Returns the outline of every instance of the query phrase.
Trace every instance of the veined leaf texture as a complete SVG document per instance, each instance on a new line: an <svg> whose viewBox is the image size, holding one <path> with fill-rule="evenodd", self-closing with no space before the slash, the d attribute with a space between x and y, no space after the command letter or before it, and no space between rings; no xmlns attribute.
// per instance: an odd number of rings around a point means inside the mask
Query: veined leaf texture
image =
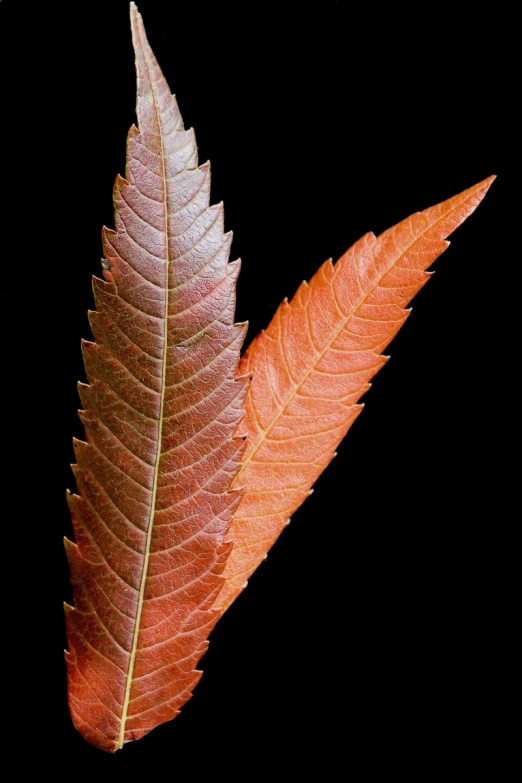
<svg viewBox="0 0 522 783"><path fill-rule="evenodd" d="M225 567L226 583L216 602L223 612L232 602L308 494L314 482L334 456L334 451L363 407L357 400L369 389L369 381L388 359L381 354L410 314L405 307L431 276L426 270L447 247L446 239L480 203L494 178L490 177L459 195L411 217L377 237L367 233L334 264L330 260L323 264L309 283L303 282L290 303L285 299L267 329L257 336L244 355L238 372L253 376L246 400L243 427L247 433L247 449L237 481L246 490L229 532L234 547Z"/></svg>
<svg viewBox="0 0 522 783"><path fill-rule="evenodd" d="M76 544L67 544L76 607L67 609L69 696L73 721L87 740L110 752L176 715L200 676L195 667L206 648L209 633L218 615L212 607L223 580L221 576L228 548L223 540L240 496L229 487L239 467L243 440L234 436L241 417L245 382L234 378L246 326L233 325L238 262L228 264L231 236L223 234L223 205L209 207L210 167L198 167L193 132L184 130L180 114L145 37L141 18L133 4L130 8L138 79L137 128L133 127L128 138L126 179L117 178L114 192L116 231L104 231L105 281L94 279L96 308L90 319L96 342L83 344L88 384L81 387L86 442L76 441L76 478L79 494L70 496Z"/></svg>
<svg viewBox="0 0 522 783"><path fill-rule="evenodd" d="M282 303L268 329L256 338L237 367L246 326L234 324L235 285L240 263L228 263L230 235L223 235L223 206L209 207L210 175L208 165L199 167L193 133L184 130L179 111L146 40L141 17L131 3L131 15L138 81L137 128L132 127L128 138L126 179L117 178L114 194L116 231L104 230L104 280L94 279L96 310L90 316L95 342L83 344L88 383L80 386L86 442L76 441L78 495L69 496L76 543L66 542L76 605L67 607L69 698L74 724L91 743L111 752L176 715L201 676L196 668L216 620L231 603L313 485L360 410L358 400L385 359L381 353L408 316L404 307L429 277L425 270L446 247L445 238L477 207L493 177L377 236L365 235L334 266L328 261L291 301Z"/></svg>

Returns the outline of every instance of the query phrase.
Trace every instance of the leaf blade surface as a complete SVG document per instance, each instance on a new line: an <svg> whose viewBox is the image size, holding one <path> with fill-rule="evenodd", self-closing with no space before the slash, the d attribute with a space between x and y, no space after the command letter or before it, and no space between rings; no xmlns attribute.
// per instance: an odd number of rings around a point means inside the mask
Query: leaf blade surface
<svg viewBox="0 0 522 783"><path fill-rule="evenodd" d="M229 532L234 547L224 571L226 583L215 605L223 613L236 598L294 513L311 492L311 487L334 455L334 451L363 407L358 401L369 387L369 381L388 359L381 354L409 315L405 307L431 275L426 270L448 245L446 239L477 207L495 177L491 177L448 200L410 217L376 237L367 233L333 265L330 260L323 264L309 283L303 282L290 303L285 299L267 328L254 339L242 358L238 374L251 374L252 380L247 393L242 431L247 432L247 445L242 467L234 482L245 490Z"/></svg>
<svg viewBox="0 0 522 783"><path fill-rule="evenodd" d="M201 675L195 668L207 646L206 639L219 614L211 607L223 581L222 572L230 547L223 541L240 495L229 487L240 466L243 441L234 435L241 416L246 382L234 380L246 326L233 323L238 262L228 263L231 235L223 233L223 205L209 206L210 166L198 166L194 132L184 129L179 110L148 44L140 15L131 3L131 19L138 80L137 123L128 136L126 179L117 178L114 191L116 231L103 230L105 280L93 278L96 310L89 315L95 342L83 344L88 383L80 385L86 441L75 441L77 495L69 495L76 543L66 542L76 606L67 608L69 703L75 725L90 742L110 752L176 715Z"/></svg>

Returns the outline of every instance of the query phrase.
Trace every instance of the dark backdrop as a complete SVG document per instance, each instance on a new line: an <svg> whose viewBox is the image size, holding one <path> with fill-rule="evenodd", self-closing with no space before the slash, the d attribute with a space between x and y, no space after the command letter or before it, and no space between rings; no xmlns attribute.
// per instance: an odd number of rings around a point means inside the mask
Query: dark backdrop
<svg viewBox="0 0 522 783"><path fill-rule="evenodd" d="M477 7L458 24L449 6L439 8L437 19L424 8L417 18L342 2L291 4L174 3L144 0L139 4L152 47L179 103L187 127L195 127L201 161L212 160L213 202L225 200L226 228L234 231L232 257L244 259L238 292L237 320L250 320L249 339L267 324L278 305L330 255L335 259L369 229L378 233L412 213L450 197L491 174L500 175L479 210L453 235L451 248L435 263L436 275L416 298L412 315L389 349L391 358L364 399L366 407L315 490L212 635L202 681L179 717L111 758L88 746L72 727L66 707L61 600L71 598L60 538L71 530L63 493L71 486L72 436L82 436L75 382L83 376L79 339L90 335L85 311L93 305L90 276L100 273L100 226L113 226L111 190L116 172L123 173L126 131L134 120L134 70L126 2L25 5L4 0L0 5L4 87L3 130L8 133L4 161L22 195L6 199L22 226L16 235L19 285L30 289L30 308L11 296L11 278L5 278L4 303L29 318L31 376L30 459L44 485L37 497L32 491L31 471L23 471L22 543L34 554L21 624L29 639L23 678L29 706L14 732L48 764L78 764L77 771L166 774L173 779L211 779L212 772L245 781L262 768L295 771L297 764L322 764L317 780L332 780L359 767L422 770L444 765L456 753L460 769L471 763L495 763L502 649L509 646L502 606L513 580L506 554L511 528L494 478L500 412L497 395L507 368L500 356L506 334L500 307L512 276L503 213L513 155L508 25L497 12L484 18Z"/></svg>

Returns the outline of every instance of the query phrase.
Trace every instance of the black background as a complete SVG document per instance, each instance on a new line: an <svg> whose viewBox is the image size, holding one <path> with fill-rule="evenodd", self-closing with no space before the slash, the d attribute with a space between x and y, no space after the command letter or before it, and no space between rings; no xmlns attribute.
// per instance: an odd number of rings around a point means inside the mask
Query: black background
<svg viewBox="0 0 522 783"><path fill-rule="evenodd" d="M90 277L100 273L100 226L113 226L111 191L115 173L124 171L125 135L134 118L134 75L127 2L29 6L5 0L0 4L3 100L6 238L14 241L18 285L29 294L12 297L12 277L5 276L2 297L9 324L30 324L21 373L13 378L32 394L22 417L30 437L22 474L23 513L17 512L17 564L25 570L28 550L35 557L20 586L28 595L17 615L27 639L23 681L27 694L14 733L47 764L78 764L78 771L132 773L164 771L174 779L201 779L213 773L244 781L260 770L297 770L296 764L321 764L318 780L331 780L358 767L410 770L443 769L452 757L463 771L473 762L497 770L513 731L502 719L510 625L505 605L514 583L509 551L513 523L504 508L497 466L498 437L507 429L499 399L509 365L501 355L507 334L502 309L515 262L504 215L513 156L508 21L475 9L458 22L448 7L414 16L338 2L273 5L140 2L151 45L178 100L187 127L195 127L201 161L212 160L213 202L225 200L226 227L234 231L232 257L244 259L238 289L237 319L250 321L249 339L268 323L278 305L329 256L336 258L367 230L378 233L416 211L448 198L491 174L499 175L482 205L453 236L451 246L435 264L436 275L414 300L412 315L387 352L392 357L364 399L366 407L331 464L251 582L213 632L201 682L178 718L110 758L91 747L73 729L66 707L61 600L71 598L60 538L71 530L63 493L71 485L72 435L81 436L75 381L83 377L79 340L90 335L85 311L93 306ZM34 477L43 483L38 496L32 489ZM10 217L23 219L15 234Z"/></svg>

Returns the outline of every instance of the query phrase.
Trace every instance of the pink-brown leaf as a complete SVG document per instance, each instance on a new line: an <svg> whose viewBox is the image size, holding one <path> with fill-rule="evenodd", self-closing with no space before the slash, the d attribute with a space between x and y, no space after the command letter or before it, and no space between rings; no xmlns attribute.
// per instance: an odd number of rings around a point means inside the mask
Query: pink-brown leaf
<svg viewBox="0 0 522 783"><path fill-rule="evenodd" d="M201 675L196 668L218 614L212 606L223 581L222 572L230 547L223 542L240 494L229 487L239 468L243 441L234 435L242 414L245 383L234 379L246 327L233 323L238 262L228 264L231 236L223 233L223 205L209 207L209 164L199 167L193 131L184 129L179 110L147 42L140 15L132 3L131 16L138 80L137 127L132 127L128 137L126 178L117 177L114 190L115 230L103 229L104 280L94 278L96 310L89 315L95 341L83 344L88 383L80 385L86 441L75 441L77 494L69 495L76 543L66 542L74 592L74 607L67 607L69 701L74 723L85 738L105 751L115 750L177 714Z"/></svg>

